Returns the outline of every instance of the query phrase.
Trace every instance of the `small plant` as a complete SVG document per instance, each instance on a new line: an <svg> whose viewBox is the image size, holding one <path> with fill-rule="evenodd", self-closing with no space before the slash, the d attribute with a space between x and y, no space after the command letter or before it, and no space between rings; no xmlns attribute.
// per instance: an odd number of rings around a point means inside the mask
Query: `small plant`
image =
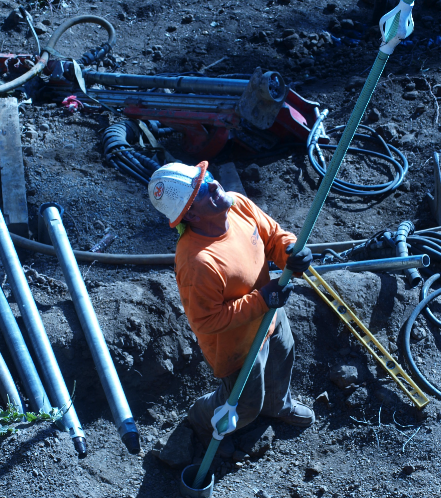
<svg viewBox="0 0 441 498"><path fill-rule="evenodd" d="M63 414L62 410L53 407L48 414L43 411L41 409L37 414L33 412L28 412L24 414L17 410L17 406L12 403L7 403L5 411L0 410L0 436L4 436L18 432L18 429L11 424L22 422L34 423L46 421L55 423L62 418Z"/></svg>

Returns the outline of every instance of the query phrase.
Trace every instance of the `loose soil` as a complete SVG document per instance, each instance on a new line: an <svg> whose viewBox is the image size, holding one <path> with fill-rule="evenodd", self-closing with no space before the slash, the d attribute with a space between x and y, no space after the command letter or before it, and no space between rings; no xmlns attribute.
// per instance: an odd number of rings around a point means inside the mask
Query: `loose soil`
<svg viewBox="0 0 441 498"><path fill-rule="evenodd" d="M179 497L180 472L185 465L200 462L205 452L186 422L186 412L196 398L218 385L205 365L181 305L172 266L79 264L141 436L142 451L137 457L128 454L117 433L57 259L35 253L21 252L22 263L30 268L27 278L69 390L75 386L75 406L86 433L89 456L79 461L68 435L48 424L18 425L18 432L0 440L0 497L169 498ZM318 422L304 431L261 417L232 437L238 451L232 459L214 458L215 497L394 497L409 498L441 496L439 471L440 403L434 397L426 409L419 413L303 280L296 280L296 291L286 308L297 346L292 388L296 397L314 406ZM202 72L209 76L252 73L256 67L279 72L296 92L330 110L325 129L346 123L379 48L379 30L370 24L373 7L369 2L345 0L333 4L322 0L138 2L68 1L26 3L25 7L44 32L39 36L42 48L54 29L67 17L83 14L103 16L117 28L117 43L102 70L142 74ZM100 141L104 128L123 119L109 114L71 114L49 102L35 102L20 107L31 238L38 238L38 209L43 202L54 201L64 206L64 224L74 249L88 250L108 232L118 235L109 252L132 254L173 254L178 236L149 202L146 188L103 163ZM331 192L308 242L313 243L365 238L386 227L395 230L401 221L410 219L418 230L435 226L425 195L433 190L433 153L439 149L440 3L418 1L413 13L416 27L412 45L398 47L388 63L363 120L406 155L410 170L398 191L370 198L346 197ZM288 230L299 233L318 188L319 179L308 160L305 147L297 147L283 154L243 159L225 151L209 165L215 175L223 162L234 161L248 196ZM402 365L402 327L418 301L418 289L411 289L400 275L355 273L331 273L328 280ZM17 4L4 0L0 5L2 52L27 53L35 48L25 23L13 24L10 15ZM393 179L388 166L364 156L347 156L339 177L361 184L382 183ZM439 377L439 333L422 317L417 321L425 336L412 346L419 366L434 384ZM81 24L64 35L56 49L75 58L106 41L104 29ZM195 165L195 160L183 153L178 135L163 143L177 159ZM24 334L24 326L6 279L3 288ZM0 347L15 379L19 379L3 342ZM264 434L255 446L248 444L254 429Z"/></svg>

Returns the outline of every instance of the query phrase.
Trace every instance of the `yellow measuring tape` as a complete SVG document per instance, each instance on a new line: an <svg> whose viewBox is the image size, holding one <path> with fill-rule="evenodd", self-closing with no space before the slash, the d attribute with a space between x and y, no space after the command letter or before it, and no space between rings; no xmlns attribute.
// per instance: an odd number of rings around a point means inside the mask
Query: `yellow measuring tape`
<svg viewBox="0 0 441 498"><path fill-rule="evenodd" d="M381 365L384 369L395 381L402 390L420 410L430 401L423 392L414 382L391 355L385 349L382 345L366 327L356 316L353 312L331 287L327 284L319 274L310 266L308 270L318 281L314 281L304 274L303 277L318 294L334 311L358 340L367 350ZM322 285L326 291L334 299L332 300L318 288Z"/></svg>

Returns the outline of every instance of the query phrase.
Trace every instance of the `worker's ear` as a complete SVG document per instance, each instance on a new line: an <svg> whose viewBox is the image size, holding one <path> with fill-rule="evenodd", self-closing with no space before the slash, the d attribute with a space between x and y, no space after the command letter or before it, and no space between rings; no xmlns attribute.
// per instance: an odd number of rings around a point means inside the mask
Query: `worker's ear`
<svg viewBox="0 0 441 498"><path fill-rule="evenodd" d="M189 222L189 223L196 222L200 221L200 217L193 213L190 208L190 210L184 215L183 220Z"/></svg>

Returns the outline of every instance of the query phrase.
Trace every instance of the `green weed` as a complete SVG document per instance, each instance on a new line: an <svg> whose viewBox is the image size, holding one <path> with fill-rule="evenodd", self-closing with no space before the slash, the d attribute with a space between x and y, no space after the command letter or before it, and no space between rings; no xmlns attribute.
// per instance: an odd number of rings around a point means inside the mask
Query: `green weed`
<svg viewBox="0 0 441 498"><path fill-rule="evenodd" d="M8 403L6 406L6 410L2 411L0 408L0 437L18 432L18 429L13 424L26 422L31 424L41 422L56 422L62 418L63 414L62 410L55 408L51 408L50 412L46 413L41 410L37 413L32 412L28 412L24 414L17 410L17 406L12 403Z"/></svg>

